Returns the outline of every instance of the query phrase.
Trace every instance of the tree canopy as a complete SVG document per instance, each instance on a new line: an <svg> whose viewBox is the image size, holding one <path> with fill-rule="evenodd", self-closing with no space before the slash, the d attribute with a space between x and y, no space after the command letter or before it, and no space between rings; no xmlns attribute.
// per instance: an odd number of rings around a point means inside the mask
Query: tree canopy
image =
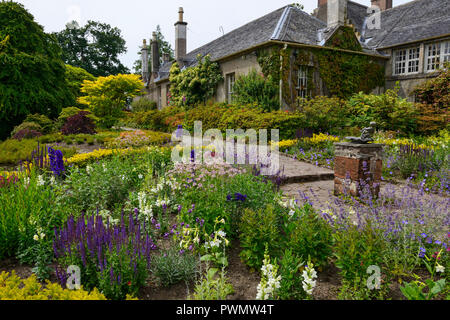
<svg viewBox="0 0 450 320"><path fill-rule="evenodd" d="M129 71L120 61L119 56L127 51L125 40L122 37L120 29L113 27L109 24L92 21L88 21L86 25L81 27L75 22L68 23L65 29L60 32L54 33L57 40L62 49L62 57L65 63L73 66L82 68L94 76L104 76L115 75L121 73L128 73Z"/></svg>
<svg viewBox="0 0 450 320"><path fill-rule="evenodd" d="M35 22L33 17L20 3L1 1L0 6L0 123L0 138L5 138L14 126L22 122L28 114L33 113L43 114L52 117L56 117L64 105L70 102L70 92L66 85L65 76L66 69L61 57L61 51L56 40L50 35L45 33L42 26Z"/></svg>
<svg viewBox="0 0 450 320"><path fill-rule="evenodd" d="M94 81L95 77L82 68L75 67L70 65L66 65L66 78L68 87L70 90L72 97L71 97L73 102L69 105L74 106L81 106L77 105L77 101L78 97L83 96L83 93L81 92L81 88L83 84L84 80Z"/></svg>
<svg viewBox="0 0 450 320"><path fill-rule="evenodd" d="M134 97L141 94L144 86L139 76L131 74L120 74L115 76L100 77L93 81L88 80L84 81L81 92L87 95L78 98L78 102L89 106L94 115L100 118L99 122L101 126L108 128L112 127L118 121L127 102Z"/></svg>

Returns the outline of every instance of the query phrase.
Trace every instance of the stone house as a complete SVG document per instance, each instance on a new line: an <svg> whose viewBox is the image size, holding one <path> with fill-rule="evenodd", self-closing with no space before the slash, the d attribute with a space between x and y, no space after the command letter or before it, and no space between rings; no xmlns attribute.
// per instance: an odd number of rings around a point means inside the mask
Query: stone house
<svg viewBox="0 0 450 320"><path fill-rule="evenodd" d="M344 96L358 91L381 93L399 83L401 95L413 100L412 91L418 84L436 75L436 70L442 66L444 61L450 61L450 0L417 0L392 8L393 0L371 0L371 8L346 0L318 0L318 8L310 15L294 5L288 5L250 22L199 48L187 53L187 24L184 20L184 12L180 7L178 20L175 24L175 61L169 61L167 56L160 65L158 44L154 35L149 48L145 42L142 49L142 76L147 88L149 98L157 102L158 108L167 106L170 93L169 75L172 64L176 61L182 70L196 65L198 56L210 55L211 59L219 64L224 80L218 85L215 98L216 102L231 102L233 98L233 87L236 79L254 69L265 76L270 75L279 82L280 94L280 107L286 109L296 103L298 97L307 98L319 95L330 95ZM148 50L152 51L151 74L148 67Z"/></svg>

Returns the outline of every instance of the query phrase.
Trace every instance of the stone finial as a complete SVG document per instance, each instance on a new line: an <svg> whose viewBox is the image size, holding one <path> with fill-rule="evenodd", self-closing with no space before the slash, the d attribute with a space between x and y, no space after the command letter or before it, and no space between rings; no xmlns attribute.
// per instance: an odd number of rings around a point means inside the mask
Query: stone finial
<svg viewBox="0 0 450 320"><path fill-rule="evenodd" d="M153 41L157 41L157 34L158 33L154 32L152 34L152 39Z"/></svg>
<svg viewBox="0 0 450 320"><path fill-rule="evenodd" d="M183 16L184 12L183 7L180 7L179 10L179 22L183 22Z"/></svg>
<svg viewBox="0 0 450 320"><path fill-rule="evenodd" d="M147 47L147 43L146 39L143 39L143 48L146 49Z"/></svg>

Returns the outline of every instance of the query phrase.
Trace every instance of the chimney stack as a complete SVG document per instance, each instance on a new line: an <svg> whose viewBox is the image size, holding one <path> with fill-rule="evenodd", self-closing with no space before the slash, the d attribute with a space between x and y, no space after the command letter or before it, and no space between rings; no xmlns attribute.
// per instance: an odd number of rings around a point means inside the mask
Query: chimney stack
<svg viewBox="0 0 450 320"><path fill-rule="evenodd" d="M145 38L143 41L143 46L141 51L142 69L142 78L145 84L146 83L147 83L149 79L149 68L148 61L149 63L148 56L148 49L147 44Z"/></svg>
<svg viewBox="0 0 450 320"><path fill-rule="evenodd" d="M160 63L159 48L159 44L157 40L157 36L156 32L153 32L151 44L151 61L152 73L154 74L159 72Z"/></svg>
<svg viewBox="0 0 450 320"><path fill-rule="evenodd" d="M327 3L327 27L331 27L342 26L346 24L347 16L347 4L348 4L347 0L328 0Z"/></svg>
<svg viewBox="0 0 450 320"><path fill-rule="evenodd" d="M384 10L391 9L393 6L393 0L371 0L371 5L379 7L381 11L386 11Z"/></svg>
<svg viewBox="0 0 450 320"><path fill-rule="evenodd" d="M179 18L178 22L175 23L175 58L177 61L181 61L185 58L187 51L187 23L183 21L183 17L184 11L182 7L180 7L179 10Z"/></svg>

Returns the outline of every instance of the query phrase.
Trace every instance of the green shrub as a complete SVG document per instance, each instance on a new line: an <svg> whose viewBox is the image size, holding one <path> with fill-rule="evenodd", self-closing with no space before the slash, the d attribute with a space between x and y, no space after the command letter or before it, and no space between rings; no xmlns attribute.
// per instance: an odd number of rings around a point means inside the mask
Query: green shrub
<svg viewBox="0 0 450 320"><path fill-rule="evenodd" d="M418 112L414 104L398 96L398 87L394 90L387 90L385 94L378 95L359 93L352 96L346 105L350 116L351 125L355 125L359 127L367 127L370 122L375 121L378 129L400 131L405 134L412 133L416 130Z"/></svg>
<svg viewBox="0 0 450 320"><path fill-rule="evenodd" d="M155 101L149 100L151 99L144 97L140 97L142 98L137 98L131 103L132 111L135 112L144 112L154 110L158 109L157 108L157 104Z"/></svg>
<svg viewBox="0 0 450 320"><path fill-rule="evenodd" d="M280 139L290 139L294 138L297 130L308 126L309 124L304 114L297 112L291 112L275 111L266 113L256 107L248 106L242 107L219 104L214 104L192 108L186 111L177 107L171 107L165 108L161 111L157 110L133 113L128 114L126 118L122 120L122 125L163 132L167 132L171 133L177 129L178 125L183 125L183 128L192 132L195 121L201 121L203 132L209 129L220 129L224 134L227 129L254 129L258 131L258 129L280 129ZM268 133L270 139L270 130Z"/></svg>
<svg viewBox="0 0 450 320"><path fill-rule="evenodd" d="M352 225L335 233L334 254L336 258L336 266L340 269L340 273L343 279L351 283L358 279L367 279L368 276L366 272L369 266L374 265L381 266L383 262L383 254L385 246L382 233L368 225L363 228L359 228L356 226Z"/></svg>
<svg viewBox="0 0 450 320"><path fill-rule="evenodd" d="M220 174L214 169L213 178L207 166L196 167L196 183L202 185L202 188L193 187L185 188L177 200L182 206L182 210L178 218L187 224L194 225L197 218L204 220L204 229L207 234L213 234L216 220L225 219L224 230L230 238L236 237L240 216L243 211L248 208L256 210L261 208L265 208L266 205L274 202L273 187L272 183L264 183L260 177L255 177L249 173L244 173L244 169L239 170L240 174L236 174L236 169L231 166L225 166L220 169ZM191 179L191 169L188 165L182 174L177 176L177 181L186 181L187 178ZM194 203L195 205L195 210L189 210ZM240 196L240 201L235 197ZM214 188L206 187L208 186L214 186Z"/></svg>
<svg viewBox="0 0 450 320"><path fill-rule="evenodd" d="M198 271L199 260L192 254L187 252L181 254L176 248L172 248L153 258L151 267L153 275L157 278L162 285L167 287L182 281L189 282L196 278Z"/></svg>
<svg viewBox="0 0 450 320"><path fill-rule="evenodd" d="M283 300L297 300L306 299L307 296L302 287L303 278L300 272L300 269L303 264L303 262L301 258L295 254L294 254L292 249L285 249L283 256L280 262L279 273L281 277L280 287L277 291L278 297Z"/></svg>
<svg viewBox="0 0 450 320"><path fill-rule="evenodd" d="M305 117L308 120L307 127L314 130L316 132L341 133L340 129L348 125L348 111L344 100L334 97L331 98L323 96L318 96L309 100L299 99L298 109Z"/></svg>
<svg viewBox="0 0 450 320"><path fill-rule="evenodd" d="M63 187L65 191L61 192L65 195L60 200L61 210L77 214L83 210L87 212L94 212L98 209L113 210L119 207L123 204L129 194L129 190L135 188L141 181L138 177L138 166L135 165L132 158L127 158L123 159L118 156L114 156L111 160L105 160L100 163L93 163L84 169L71 168L67 174L66 183ZM145 166L148 164L144 163L141 165Z"/></svg>
<svg viewBox="0 0 450 320"><path fill-rule="evenodd" d="M73 139L70 137L64 137L64 142L68 145L72 145L73 143Z"/></svg>
<svg viewBox="0 0 450 320"><path fill-rule="evenodd" d="M235 82L233 89L233 103L244 105L252 104L260 108L265 111L278 110L279 108L279 84L273 81L270 75L267 79L257 73L256 70L251 70L249 74L238 77Z"/></svg>
<svg viewBox="0 0 450 320"><path fill-rule="evenodd" d="M0 258L22 255L26 253L33 255L36 251L28 249L35 247L36 241L33 239L36 234L42 241L49 241L53 233L53 228L60 225L63 220L61 213L54 210L56 199L55 193L50 185L48 178L44 176L40 177L45 181L43 185L36 172L32 172L31 176L25 179L21 178L16 187L6 188L0 189L0 232ZM36 256L27 257L27 261L35 262Z"/></svg>
<svg viewBox="0 0 450 320"><path fill-rule="evenodd" d="M89 145L94 145L94 137L90 136L86 138L86 143Z"/></svg>
<svg viewBox="0 0 450 320"><path fill-rule="evenodd" d="M67 119L74 116L79 114L82 110L89 113L85 116L90 119L94 122L94 124L98 123L99 119L99 118L94 115L89 111L84 109L82 109L75 107L66 107L68 108L63 108L58 118L57 125L57 129L61 129L64 124L66 123Z"/></svg>
<svg viewBox="0 0 450 320"><path fill-rule="evenodd" d="M233 286L229 283L226 277L226 273L223 269L218 275L218 270L213 268L207 270L206 274L196 285L194 291L193 299L196 300L210 301L213 300L226 300L228 295L233 294L234 292Z"/></svg>
<svg viewBox="0 0 450 320"><path fill-rule="evenodd" d="M24 122L18 126L15 127L11 134L11 137L13 137L19 132L23 130L31 130L36 131L42 133L43 131L42 127L37 123L33 122Z"/></svg>
<svg viewBox="0 0 450 320"><path fill-rule="evenodd" d="M242 215L239 227L240 235L240 242L242 250L240 256L244 262L250 267L258 270L262 265L267 244L269 256L275 256L281 244L281 237L279 225L280 225L279 218L273 206L270 205L263 209L256 210L246 209Z"/></svg>
<svg viewBox="0 0 450 320"><path fill-rule="evenodd" d="M53 121L48 118L47 116L38 114L31 114L26 117L26 118L24 122L31 122L36 123L41 126L42 130L41 133L44 134L48 134L52 132L54 125Z"/></svg>
<svg viewBox="0 0 450 320"><path fill-rule="evenodd" d="M332 253L333 240L331 227L328 222L318 215L310 205L306 205L300 210L297 209L290 226L289 227L290 231L289 234L288 247L292 249L295 254L305 261L309 258L313 264L322 267L326 266L329 258L331 257Z"/></svg>
<svg viewBox="0 0 450 320"><path fill-rule="evenodd" d="M202 128L205 133L206 130L220 128L221 120L223 115L228 109L220 105L215 105L213 106L201 106L191 109L186 113L182 124L184 129L191 131L194 129L194 121L202 121Z"/></svg>
<svg viewBox="0 0 450 320"><path fill-rule="evenodd" d="M20 141L13 139L9 139L0 143L0 163L5 164L16 164L20 161L29 158L32 152L37 146L37 140L24 139Z"/></svg>
<svg viewBox="0 0 450 320"><path fill-rule="evenodd" d="M218 83L223 80L222 74L219 67L218 63L212 61L209 55L204 56L198 55L196 66L181 70L178 63L173 63L170 72L170 81L171 85L170 92L172 96L171 101L172 105L180 106L193 107L200 104L204 104L207 100L213 97L217 88Z"/></svg>

